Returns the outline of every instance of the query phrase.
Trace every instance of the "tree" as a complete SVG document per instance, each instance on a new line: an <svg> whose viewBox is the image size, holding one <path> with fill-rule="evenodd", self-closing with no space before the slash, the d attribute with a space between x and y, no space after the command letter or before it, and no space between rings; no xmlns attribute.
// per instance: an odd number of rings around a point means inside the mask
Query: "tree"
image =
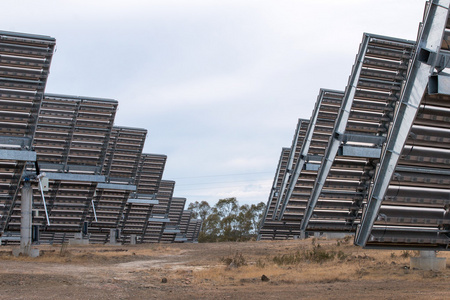
<svg viewBox="0 0 450 300"><path fill-rule="evenodd" d="M212 207L205 201L191 203L188 208L193 211L193 218L201 218L203 222L201 231L199 237L199 242L236 241L243 241L256 237L258 227L263 215L265 204L261 202L257 204L247 205L247 204L240 206L236 198L229 198L221 199Z"/></svg>
<svg viewBox="0 0 450 300"><path fill-rule="evenodd" d="M190 216L194 219L201 219L203 223L204 222L209 214L210 214L211 208L208 202L204 201L200 202L196 201L194 202L189 204L188 209L192 211L192 216Z"/></svg>

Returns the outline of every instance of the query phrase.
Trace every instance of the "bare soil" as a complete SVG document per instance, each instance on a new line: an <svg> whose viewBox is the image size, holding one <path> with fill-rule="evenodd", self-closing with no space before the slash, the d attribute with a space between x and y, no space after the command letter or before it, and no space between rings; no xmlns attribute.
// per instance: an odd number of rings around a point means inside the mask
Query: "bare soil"
<svg viewBox="0 0 450 300"><path fill-rule="evenodd" d="M418 254L413 252L384 250L368 250L357 247L344 240L309 240L232 243L180 244L158 244L115 246L104 245L68 246L39 246L42 255L37 258L11 256L11 246L0 246L0 299L211 299L353 299L357 297L364 299L450 299L450 265L442 272L409 269L409 256ZM334 253L334 257L317 263L314 259L303 259L293 262L288 259L296 253L310 253L315 247L326 253ZM447 264L450 264L450 252L441 252L438 256L447 257ZM261 280L262 274L267 277L266 281ZM274 256L280 263L274 263Z"/></svg>

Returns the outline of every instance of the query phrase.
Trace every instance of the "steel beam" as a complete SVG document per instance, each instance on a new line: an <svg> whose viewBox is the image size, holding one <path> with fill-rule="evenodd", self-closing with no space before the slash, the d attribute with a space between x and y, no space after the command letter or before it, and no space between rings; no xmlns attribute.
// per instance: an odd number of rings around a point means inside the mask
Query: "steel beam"
<svg viewBox="0 0 450 300"><path fill-rule="evenodd" d="M441 94L450 95L450 74L442 73L440 74L435 74L430 76L428 86L428 92L430 95L435 94Z"/></svg>
<svg viewBox="0 0 450 300"><path fill-rule="evenodd" d="M132 191L136 191L136 185L118 184L104 183L100 183L97 185L97 189L102 189L117 190Z"/></svg>
<svg viewBox="0 0 450 300"><path fill-rule="evenodd" d="M170 219L166 218L160 218L151 217L147 220L150 222L153 222L168 223L170 222Z"/></svg>
<svg viewBox="0 0 450 300"><path fill-rule="evenodd" d="M58 173L46 172L45 175L48 179L53 180L66 181L87 182L96 182L101 183L105 182L105 176L101 175L87 175L83 174L67 173Z"/></svg>
<svg viewBox="0 0 450 300"><path fill-rule="evenodd" d="M364 158L380 158L381 154L381 148L380 148L353 146L344 145L339 148L338 153L339 156L357 157Z"/></svg>
<svg viewBox="0 0 450 300"><path fill-rule="evenodd" d="M36 161L36 152L32 151L12 150L0 149L0 159L3 160L24 161L28 161L32 162Z"/></svg>

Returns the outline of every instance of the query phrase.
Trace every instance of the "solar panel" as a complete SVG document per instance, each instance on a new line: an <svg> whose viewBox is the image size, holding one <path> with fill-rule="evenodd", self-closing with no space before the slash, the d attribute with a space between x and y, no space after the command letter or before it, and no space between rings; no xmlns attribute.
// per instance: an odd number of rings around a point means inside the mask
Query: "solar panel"
<svg viewBox="0 0 450 300"><path fill-rule="evenodd" d="M160 202L156 205L154 205L150 216L148 220L147 228L145 234L143 238L143 242L148 243L157 243L161 241L161 238L165 228L165 225L171 221L169 218L169 211L172 200L175 185L175 181L166 180L162 180L159 187L156 198Z"/></svg>
<svg viewBox="0 0 450 300"><path fill-rule="evenodd" d="M136 180L137 191L131 195L127 202L123 215L120 226L125 243L128 242L129 236L133 234L137 235L139 241L142 242L148 225L148 220L151 214L153 206L159 202L156 198L156 194L159 188L167 158L165 155L151 154L142 154L141 157L137 173Z"/></svg>
<svg viewBox="0 0 450 300"><path fill-rule="evenodd" d="M448 75L449 69L442 62L448 61L450 54L447 40L450 35L450 24L448 16L449 1L441 3L428 3L413 62L414 66L410 72L402 94L401 102L396 111L396 116L387 138L387 142L368 197L368 202L363 211L363 218L357 232L355 243L364 247L373 248L385 247L401 249L413 249L448 250L450 243L450 142L449 138L450 128L450 94L446 91L449 84Z"/></svg>
<svg viewBox="0 0 450 300"><path fill-rule="evenodd" d="M202 224L202 220L200 219L191 219L188 227L187 234L187 242L196 243L198 242L199 235L201 231Z"/></svg>
<svg viewBox="0 0 450 300"><path fill-rule="evenodd" d="M291 179L293 172L297 169L297 165L301 162L301 151L309 125L310 120L304 120L300 119L298 124L294 136L288 161L285 174L284 174L280 188L279 193L274 212L272 216L272 220L279 220L286 208L287 204L286 198L285 194L287 193L287 186L289 186L293 180Z"/></svg>
<svg viewBox="0 0 450 300"><path fill-rule="evenodd" d="M174 242L187 242L187 233L192 214L192 211L190 210L183 210L180 221L179 229L180 231L176 236Z"/></svg>
<svg viewBox="0 0 450 300"><path fill-rule="evenodd" d="M105 178L101 173L106 148L117 107L117 100L50 94L45 94L39 113L33 144L35 150L37 154L37 161L40 172L49 180L49 190L44 192L50 225L47 223L44 202L36 186L34 193L34 204L35 216L33 220L33 224L40 227L42 240L47 238L46 232L80 232L86 219L92 198L98 182L104 182ZM10 229L19 231L20 227L20 208L16 207L11 218ZM33 173L37 172L36 168L28 168L29 172Z"/></svg>
<svg viewBox="0 0 450 300"><path fill-rule="evenodd" d="M169 208L169 212L168 216L171 222L166 223L161 238L161 242L167 243L171 243L175 241L176 235L181 233L180 226L181 219L184 208L186 202L186 198L177 197L173 197Z"/></svg>
<svg viewBox="0 0 450 300"><path fill-rule="evenodd" d="M304 213L300 230L305 231L355 231L360 219L362 206L380 155L382 147L386 139L386 133L392 121L393 112L400 97L401 88L405 81L411 56L414 49L414 42L406 40L365 33L342 101L329 143L326 148L317 177L312 184L311 192L304 206Z"/></svg>
<svg viewBox="0 0 450 300"><path fill-rule="evenodd" d="M36 161L36 154L32 151L32 144L40 107L46 84L55 44L55 38L46 36L0 31L0 190L0 233L8 232L10 219L16 204L27 161Z"/></svg>
<svg viewBox="0 0 450 300"><path fill-rule="evenodd" d="M298 224L276 220L276 217L282 204L281 200L283 192L289 182L289 178L299 159L301 147L304 139L305 133L308 127L309 120L299 119L296 128L292 141L291 147L282 149L278 166L275 175L272 187L259 230L258 231L258 240L287 239L299 234Z"/></svg>
<svg viewBox="0 0 450 300"><path fill-rule="evenodd" d="M301 148L304 141L304 137L309 124L309 120L303 119L299 119L297 125L292 142L291 146L289 156L286 167L286 170L284 174L281 178L282 181L279 187L277 200L274 211L272 215L272 220L274 220L278 217L280 207L283 206L283 195L285 194L286 188L291 180L291 175L297 164L299 160Z"/></svg>
<svg viewBox="0 0 450 300"><path fill-rule="evenodd" d="M298 217L305 211L301 206L302 200L305 201L310 192L312 182L314 181L319 162L327 145L339 108L344 93L338 91L321 89L313 113L312 119L308 121L301 120L297 126L292 145L292 149L287 160L286 165L287 172L282 173L281 179L281 183L278 183L280 193L272 213L273 204L266 209L267 214L259 231L259 239L285 239L300 235L299 227L301 218ZM268 219L267 215L272 215L272 220Z"/></svg>
<svg viewBox="0 0 450 300"><path fill-rule="evenodd" d="M275 239L277 235L280 231L280 229L284 229L284 224L281 222L273 219L275 209L278 201L279 196L279 192L283 181L286 175L286 171L288 168L288 162L290 158L291 148L283 148L280 157L271 191L269 197L261 223L260 227L258 231L258 240ZM299 120L299 125L303 121Z"/></svg>
<svg viewBox="0 0 450 300"><path fill-rule="evenodd" d="M110 235L111 229L118 229L125 206L132 192L136 191L136 187L135 182L139 164L147 133L147 129L114 126L112 129L102 174L106 177L106 183L102 183L98 184L96 189L92 208L91 208L88 220L89 224L90 242L106 243Z"/></svg>
<svg viewBox="0 0 450 300"><path fill-rule="evenodd" d="M340 107L343 96L343 92L331 90L321 89L317 99L313 113L306 132L305 133L298 161L293 171L286 189L283 194L282 205L278 218L281 220L287 220L300 222L304 213L306 204L312 189L322 157L323 157Z"/></svg>
<svg viewBox="0 0 450 300"><path fill-rule="evenodd" d="M187 234L191 214L182 215L186 198L172 198L174 181L161 181L166 155L142 154L147 129L113 126L118 101L109 99L51 94L43 95L56 39L45 36L0 31L0 186L2 190L0 197L0 229L2 236L14 240L14 232L20 230L20 208L16 206L16 199L20 197L20 187L24 177L43 175L45 188L42 193L35 188L33 225L40 229L42 240L50 242L64 242L72 238L89 237L91 242L106 242L113 229L121 242L131 242L131 235L139 235L141 241L160 241L173 242L177 234ZM194 221L190 236L191 241L198 239L201 222ZM183 218L182 232L179 224ZM121 228L123 235L118 234Z"/></svg>

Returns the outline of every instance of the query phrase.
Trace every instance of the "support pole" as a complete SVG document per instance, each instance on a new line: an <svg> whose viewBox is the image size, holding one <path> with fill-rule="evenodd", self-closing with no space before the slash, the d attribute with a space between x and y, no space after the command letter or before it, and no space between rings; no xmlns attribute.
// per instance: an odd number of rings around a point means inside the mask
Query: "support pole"
<svg viewBox="0 0 450 300"><path fill-rule="evenodd" d="M20 235L21 233L20 248L18 249L13 249L13 255L16 256L23 255L33 257L39 256L39 249L31 249L32 235L31 236L32 228L32 201L33 197L31 185L29 181L25 181L22 189L21 202L21 220Z"/></svg>
<svg viewBox="0 0 450 300"><path fill-rule="evenodd" d="M21 204L21 228L20 226L21 238L20 246L22 249L31 248L31 235L32 213L32 191L31 186L29 181L26 181L22 189Z"/></svg>

